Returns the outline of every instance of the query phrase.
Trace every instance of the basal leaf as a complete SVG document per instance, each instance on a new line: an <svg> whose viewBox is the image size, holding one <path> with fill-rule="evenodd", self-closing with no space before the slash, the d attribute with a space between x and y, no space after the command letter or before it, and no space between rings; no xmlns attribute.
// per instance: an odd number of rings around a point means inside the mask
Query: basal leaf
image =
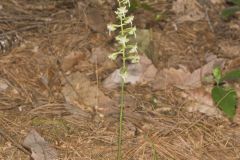
<svg viewBox="0 0 240 160"><path fill-rule="evenodd" d="M221 80L221 81L225 81L223 80L227 81L236 80L240 80L240 69L238 69L225 73Z"/></svg>
<svg viewBox="0 0 240 160"><path fill-rule="evenodd" d="M218 86L215 86L212 90L212 98L219 108L225 113L227 117L231 119L235 116L236 112L237 96L236 91L232 89L226 89L222 87Z"/></svg>
<svg viewBox="0 0 240 160"><path fill-rule="evenodd" d="M237 11L240 11L240 6L232 6L234 7L230 7L225 9L221 12L221 17L225 20L229 19L230 17L234 15Z"/></svg>

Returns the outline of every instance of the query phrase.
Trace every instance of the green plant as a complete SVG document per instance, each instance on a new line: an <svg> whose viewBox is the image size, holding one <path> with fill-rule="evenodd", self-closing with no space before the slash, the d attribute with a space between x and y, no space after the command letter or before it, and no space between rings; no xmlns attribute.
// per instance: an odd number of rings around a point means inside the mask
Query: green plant
<svg viewBox="0 0 240 160"><path fill-rule="evenodd" d="M234 4L233 6L223 9L221 13L221 17L225 20L227 20L231 17L236 14L236 12L240 11L240 0L227 0L227 2Z"/></svg>
<svg viewBox="0 0 240 160"><path fill-rule="evenodd" d="M124 111L125 103L124 99L125 95L125 81L127 77L128 74L126 61L129 61L133 63L138 63L140 58L137 53L137 44L129 44L130 39L130 36L135 36L136 38L136 27L132 25L134 17L135 16L131 16L127 15L128 11L130 7L130 0L118 0L118 4L119 6L115 12L118 23L114 24L108 24L107 29L108 27L109 33L110 33L114 31L118 31L118 34L115 39L116 39L118 46L116 51L110 55L109 54L109 59L116 60L118 56L122 58L122 67L120 68L121 84L121 88L120 109L119 127L118 134L118 149L117 158L118 160L122 159L121 151L122 149L122 141L123 125Z"/></svg>
<svg viewBox="0 0 240 160"><path fill-rule="evenodd" d="M237 94L235 90L232 87L224 85L224 82L229 81L239 80L240 78L240 70L235 70L228 72L223 75L221 69L218 67L213 70L214 81L215 79L216 84L212 89L211 95L212 93L212 98L218 107L225 113L227 117L231 120L233 119L236 113L237 105Z"/></svg>

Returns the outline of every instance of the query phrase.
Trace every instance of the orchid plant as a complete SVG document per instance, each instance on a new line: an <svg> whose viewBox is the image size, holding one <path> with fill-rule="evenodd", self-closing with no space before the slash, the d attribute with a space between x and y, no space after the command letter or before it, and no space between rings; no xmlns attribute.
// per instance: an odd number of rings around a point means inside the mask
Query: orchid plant
<svg viewBox="0 0 240 160"><path fill-rule="evenodd" d="M132 63L138 63L140 58L137 52L137 44L131 44L130 41L130 37L133 36L136 38L136 28L133 24L134 16L130 15L130 16L127 14L130 7L130 0L118 0L118 6L119 6L115 12L118 22L115 24L112 23L107 25L108 31L109 29L109 34L111 34L111 32L118 32L118 34L115 39L118 45L117 50L108 57L112 60L116 60L118 56L122 58L122 66L120 70L120 75L122 80L121 83L121 90L120 111L119 125L118 138L118 151L117 158L118 160L122 159L121 151L122 141L123 119L123 113L125 104L124 101L125 92L124 94L125 83L128 73L127 67L127 63L125 62L129 61Z"/></svg>

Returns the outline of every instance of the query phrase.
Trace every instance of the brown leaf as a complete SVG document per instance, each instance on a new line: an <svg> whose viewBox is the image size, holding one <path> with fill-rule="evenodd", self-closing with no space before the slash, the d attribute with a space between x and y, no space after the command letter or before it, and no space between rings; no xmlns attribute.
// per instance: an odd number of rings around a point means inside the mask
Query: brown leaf
<svg viewBox="0 0 240 160"><path fill-rule="evenodd" d="M189 90L184 93L187 93L182 95L193 103L188 104L186 107L189 112L199 112L207 115L210 116L218 117L218 118L222 117L222 113L221 112L214 103L211 96L211 92L206 90L206 89L202 87L194 89L190 90Z"/></svg>
<svg viewBox="0 0 240 160"><path fill-rule="evenodd" d="M100 111L103 115L107 114L112 111L114 104L115 106L115 102L113 101L108 97L100 90L96 84L91 83L91 82L85 74L78 72L72 74L67 77L68 81L69 82L64 82L64 86L62 90L63 95L64 95L67 102L72 105L76 107L78 107L86 111L93 111L96 109Z"/></svg>
<svg viewBox="0 0 240 160"><path fill-rule="evenodd" d="M197 21L203 19L205 17L205 13L201 11L200 5L197 0L190 0L192 1L186 0L178 0L173 2L173 6L172 10L176 13L178 17L177 22L180 23L187 21Z"/></svg>
<svg viewBox="0 0 240 160"><path fill-rule="evenodd" d="M220 59L214 59L202 67L197 69L191 73L183 66L180 66L182 67L178 69L172 68L164 69L161 71L159 71L156 77L156 79L153 83L152 88L155 90L162 89L166 89L169 85L175 86L181 89L187 90L188 89L192 89L201 87L202 83L202 79L206 76L211 75L214 68L218 66L220 66L222 69L225 63L225 61L226 60L218 58Z"/></svg>
<svg viewBox="0 0 240 160"><path fill-rule="evenodd" d="M104 62L108 59L108 54L109 56L111 52L109 48L106 47L108 46L100 46L92 49L92 54L89 60L90 62L95 64L96 63L100 64Z"/></svg>
<svg viewBox="0 0 240 160"><path fill-rule="evenodd" d="M41 137L37 131L33 129L30 132L24 140L23 145L23 146L30 149L32 153L31 158L33 158L33 160L56 160L58 159L58 155L56 150L50 146L49 145L44 139L44 138Z"/></svg>
<svg viewBox="0 0 240 160"><path fill-rule="evenodd" d="M225 41L222 41L219 43L218 44L219 47L223 53L223 54L229 56L227 57L232 56L239 56L240 54L240 46L238 41L229 41L223 40Z"/></svg>
<svg viewBox="0 0 240 160"><path fill-rule="evenodd" d="M221 58L217 59L215 59L206 64L202 67L194 71L189 75L186 77L182 84L178 84L177 87L183 89L191 89L201 87L203 78L209 75L211 75L214 68L219 66L219 67L223 68L225 63L225 60Z"/></svg>
<svg viewBox="0 0 240 160"><path fill-rule="evenodd" d="M224 69L224 72L226 72L237 69L240 69L240 57L233 59L227 62Z"/></svg>
<svg viewBox="0 0 240 160"><path fill-rule="evenodd" d="M171 85L176 86L174 85L179 85L183 84L185 79L191 74L185 67L182 67L178 69L172 68L166 69L162 69L164 70L158 72L158 73L155 80L152 85L153 90L164 89L165 89Z"/></svg>
<svg viewBox="0 0 240 160"><path fill-rule="evenodd" d="M132 64L128 65L128 75L125 82L127 83L134 84L138 83L140 84L144 84L154 80L155 76L156 76L157 70L149 59L145 56L140 56L140 62L136 64ZM117 69L108 77L104 80L103 85L106 88L111 89L115 88L119 86L121 82L120 71L120 69Z"/></svg>
<svg viewBox="0 0 240 160"><path fill-rule="evenodd" d="M85 58L85 54L84 53L80 51L81 52L72 52L68 55L64 57L62 64L62 67L63 71L66 71L70 69L80 61L84 59Z"/></svg>
<svg viewBox="0 0 240 160"><path fill-rule="evenodd" d="M89 26L93 31L100 32L100 33L105 31L107 26L106 27L107 22L106 24L103 14L103 12L98 8L88 8L87 11L87 22Z"/></svg>

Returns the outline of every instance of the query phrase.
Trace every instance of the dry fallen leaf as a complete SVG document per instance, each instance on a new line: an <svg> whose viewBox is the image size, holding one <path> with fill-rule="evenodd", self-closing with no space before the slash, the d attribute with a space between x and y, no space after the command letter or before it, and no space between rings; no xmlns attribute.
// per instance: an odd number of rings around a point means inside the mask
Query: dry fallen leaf
<svg viewBox="0 0 240 160"><path fill-rule="evenodd" d="M190 76L192 74L184 67L182 67L178 69L172 68L164 69L158 72L155 80L153 81L152 86L153 90L166 89L170 86L168 85L174 85L172 86L183 84L186 77Z"/></svg>
<svg viewBox="0 0 240 160"><path fill-rule="evenodd" d="M213 70L215 67L219 67L223 68L225 63L225 60L221 58L217 59L215 59L206 64L200 68L192 72L191 75L188 75L182 84L178 84L177 87L183 89L191 89L201 87L202 83L202 80L207 76L211 75Z"/></svg>
<svg viewBox="0 0 240 160"><path fill-rule="evenodd" d="M75 65L79 63L78 62L84 59L85 58L85 54L82 52L71 52L70 54L65 57L64 58L62 63L62 67L63 71L66 71L70 69Z"/></svg>
<svg viewBox="0 0 240 160"><path fill-rule="evenodd" d="M209 116L222 117L221 111L216 107L212 99L211 94L210 87L209 89L202 87L202 79L206 76L211 75L214 68L218 66L222 68L224 67L225 61L224 59L217 58L211 57L213 58L210 58L208 63L201 67L190 73L189 70L182 66L178 69L172 68L164 69L158 73L156 79L153 83L152 89L156 90L161 89L166 89L171 85L179 88L183 90L182 95L182 97L186 98L188 100L192 102L186 106L188 112L199 112L205 114Z"/></svg>
<svg viewBox="0 0 240 160"><path fill-rule="evenodd" d="M223 40L225 41L222 41L219 43L218 44L219 47L223 53L223 54L229 56L227 57L233 56L231 57L238 56L240 55L240 46L238 41L229 41Z"/></svg>
<svg viewBox="0 0 240 160"><path fill-rule="evenodd" d="M93 31L101 33L105 31L106 31L106 26L107 28L106 24L107 24L105 21L103 13L99 8L88 8L87 11L87 22L89 26Z"/></svg>
<svg viewBox="0 0 240 160"><path fill-rule="evenodd" d="M226 66L225 67L224 71L230 71L236 69L240 69L240 57L233 59L227 62Z"/></svg>
<svg viewBox="0 0 240 160"><path fill-rule="evenodd" d="M200 88L196 88L191 90L188 90L184 93L182 93L182 96L186 98L192 102L186 106L187 111L192 112L199 112L207 115L210 116L218 117L218 118L222 117L222 113L221 112L214 103L211 96L211 91L207 91L205 88L201 87Z"/></svg>
<svg viewBox="0 0 240 160"><path fill-rule="evenodd" d="M126 83L134 84L138 83L140 84L144 84L154 80L155 76L156 76L157 70L149 59L145 56L140 56L140 62L136 64L132 64L128 65L128 75L126 79ZM103 85L106 88L111 89L115 88L119 86L121 82L120 71L120 69L117 69L108 77L104 80Z"/></svg>
<svg viewBox="0 0 240 160"><path fill-rule="evenodd" d="M95 64L96 63L101 64L105 62L108 58L108 54L109 56L111 52L109 48L106 47L108 46L100 46L92 49L92 54L89 60L90 62Z"/></svg>
<svg viewBox="0 0 240 160"><path fill-rule="evenodd" d="M31 150L31 158L34 160L56 160L58 159L58 155L56 150L52 147L41 137L37 131L33 129L30 132L24 140L23 145L25 147Z"/></svg>
<svg viewBox="0 0 240 160"><path fill-rule="evenodd" d="M199 112L209 116L215 116L213 117L223 118L223 114L221 110L216 106L211 96L211 87L207 88L209 87L202 88L204 87L199 87L201 88L191 89L193 90L188 90L182 93L182 96L191 101L193 103L187 104L186 108L188 112ZM239 123L240 123L240 102L238 102L237 106L237 110L236 115L234 118L234 122ZM236 90L238 98L240 97L240 88L238 84L234 86L235 91Z"/></svg>
<svg viewBox="0 0 240 160"><path fill-rule="evenodd" d="M186 21L197 21L203 19L205 17L205 13L202 11L201 10L200 5L197 0L190 0L192 1L186 0L176 0L178 1L174 1L173 4L172 10L176 13L178 17L177 20L178 23L182 23Z"/></svg>
<svg viewBox="0 0 240 160"><path fill-rule="evenodd" d="M186 67L182 66L178 69L172 68L164 69L161 71L159 71L156 77L156 80L153 82L152 87L155 90L161 89L165 89L169 86L171 85L185 90L190 89L198 88L202 86L202 82L203 78L207 76L212 74L213 69L218 66L220 66L222 68L224 67L225 61L225 60L220 58L218 59L214 59L206 64L202 67L197 69L191 73L189 71Z"/></svg>
<svg viewBox="0 0 240 160"><path fill-rule="evenodd" d="M65 80L62 92L66 100L66 102L76 107L78 107L86 111L90 111L92 112L96 109L104 115L101 116L103 116L111 112L115 105L115 102L112 100L107 96L99 89L97 85L92 83L85 74L78 72L74 73L73 73L67 77L68 81L67 83Z"/></svg>

